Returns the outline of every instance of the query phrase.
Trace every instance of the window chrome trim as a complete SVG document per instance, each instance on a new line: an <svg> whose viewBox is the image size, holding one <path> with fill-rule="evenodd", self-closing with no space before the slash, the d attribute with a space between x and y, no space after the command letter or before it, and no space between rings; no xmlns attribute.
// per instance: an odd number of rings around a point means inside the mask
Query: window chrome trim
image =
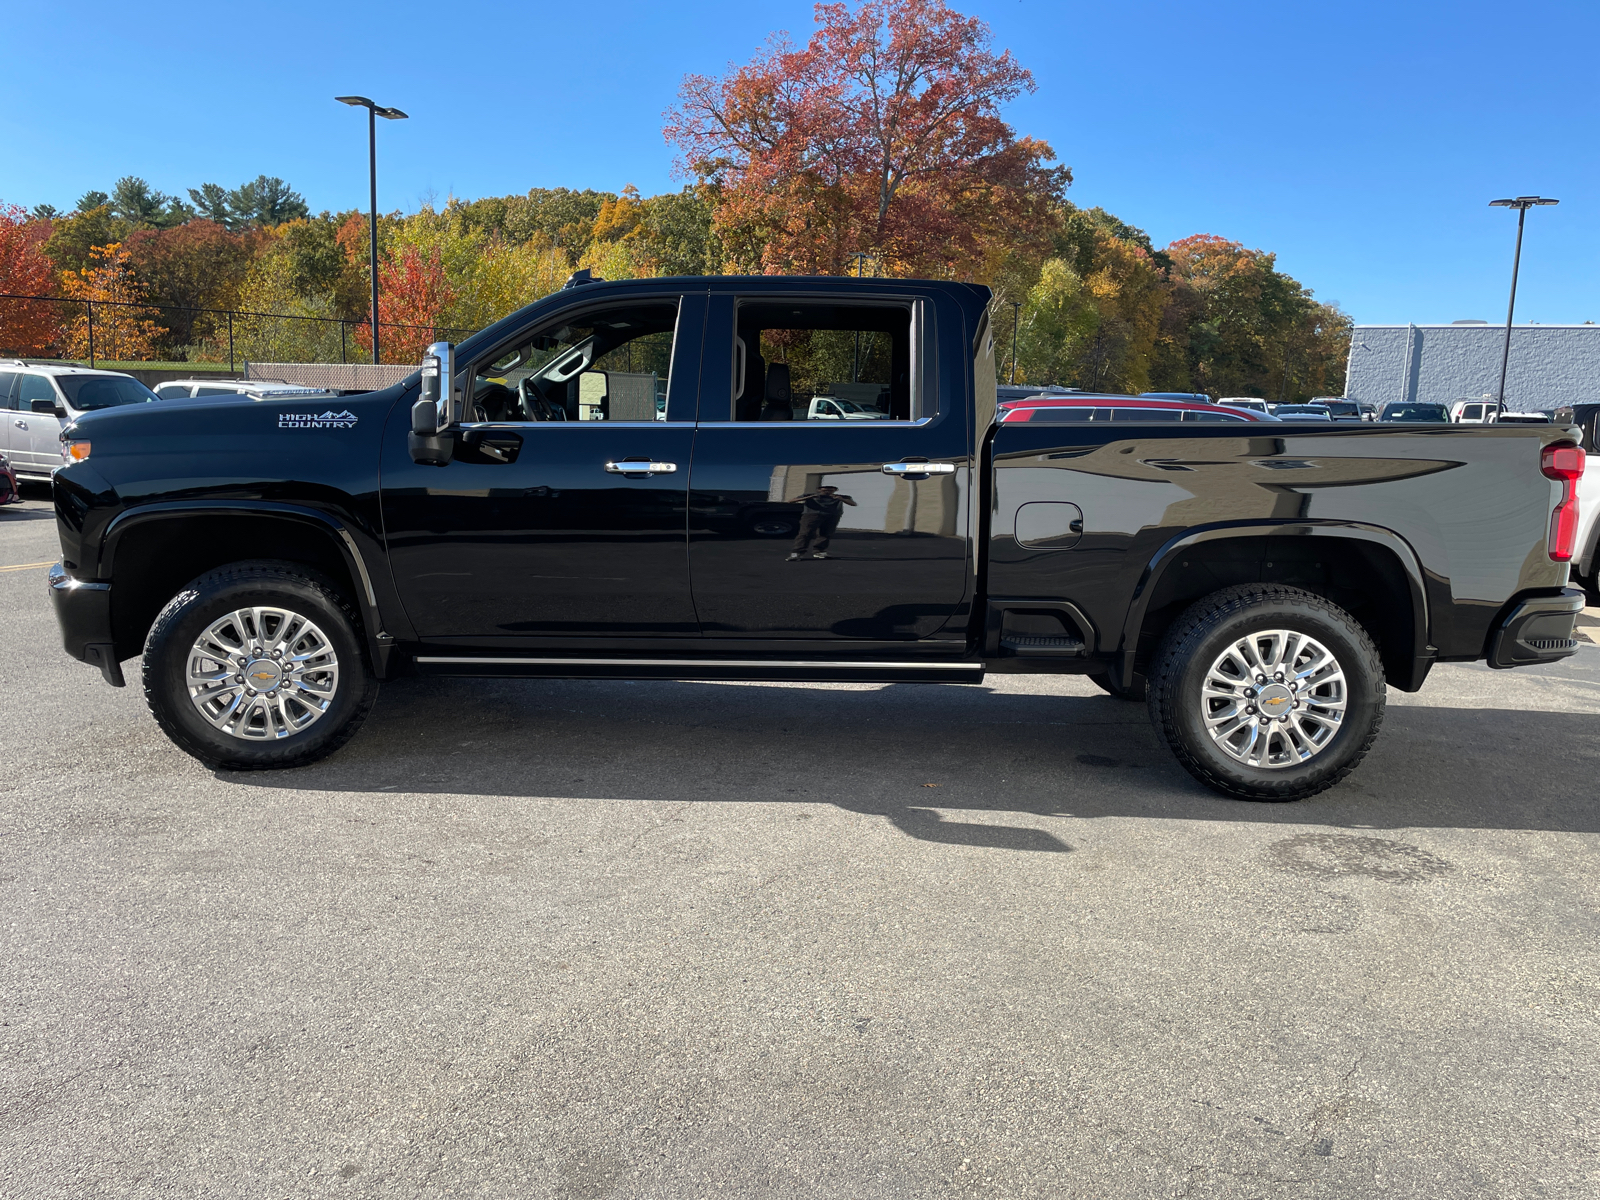
<svg viewBox="0 0 1600 1200"><path fill-rule="evenodd" d="M923 417L913 420L900 421L888 420L880 421L818 420L798 419L790 421L704 421L698 422L699 427L762 428L782 429L819 428L838 430L842 427L866 426L876 428L893 428L902 429L926 426L936 421L938 417Z"/></svg>
<svg viewBox="0 0 1600 1200"><path fill-rule="evenodd" d="M454 428L464 431L490 431L500 429L509 430L579 428L624 428L637 429L660 428L694 428L696 423L691 421L620 421L486 422L462 423Z"/></svg>

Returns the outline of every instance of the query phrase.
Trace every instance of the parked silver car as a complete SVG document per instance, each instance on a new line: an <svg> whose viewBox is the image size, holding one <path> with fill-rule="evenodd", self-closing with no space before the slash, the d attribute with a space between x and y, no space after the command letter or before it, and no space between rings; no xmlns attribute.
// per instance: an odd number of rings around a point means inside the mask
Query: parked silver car
<svg viewBox="0 0 1600 1200"><path fill-rule="evenodd" d="M156 385L155 394L160 399L175 399L195 397L242 395L256 399L283 398L291 399L329 396L335 394L323 389L275 382L222 379L187 379L166 381Z"/></svg>
<svg viewBox="0 0 1600 1200"><path fill-rule="evenodd" d="M62 465L59 435L63 426L90 411L129 404L154 402L159 398L135 378L124 373L69 366L35 364L21 360L0 360L0 409L4 418L4 428L0 435L0 448L18 477L48 481L53 470Z"/></svg>

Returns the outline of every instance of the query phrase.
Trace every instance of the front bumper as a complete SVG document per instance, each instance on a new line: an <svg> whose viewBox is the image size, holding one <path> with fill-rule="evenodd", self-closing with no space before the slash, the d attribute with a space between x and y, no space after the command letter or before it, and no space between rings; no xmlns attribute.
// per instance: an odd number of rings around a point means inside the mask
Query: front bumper
<svg viewBox="0 0 1600 1200"><path fill-rule="evenodd" d="M116 687L125 687L125 680L115 653L111 622L111 584L79 581L69 576L58 562L49 570L48 581L53 607L62 632L64 649L74 658L98 667L107 683Z"/></svg>
<svg viewBox="0 0 1600 1200"><path fill-rule="evenodd" d="M1585 595L1580 589L1565 588L1559 594L1526 598L1515 604L1503 619L1491 639L1488 661L1492 668L1502 669L1557 661L1573 654L1579 644L1573 635L1577 616L1584 609Z"/></svg>

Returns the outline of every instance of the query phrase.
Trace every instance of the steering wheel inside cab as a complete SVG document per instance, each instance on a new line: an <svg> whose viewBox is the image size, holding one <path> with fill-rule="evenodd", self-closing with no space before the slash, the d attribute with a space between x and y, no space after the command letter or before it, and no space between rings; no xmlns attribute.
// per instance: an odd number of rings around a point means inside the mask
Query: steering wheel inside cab
<svg viewBox="0 0 1600 1200"><path fill-rule="evenodd" d="M515 389L494 381L482 381L475 389L473 404L475 419L480 422L562 421L566 419L565 410L549 401L540 391L531 377L524 377Z"/></svg>

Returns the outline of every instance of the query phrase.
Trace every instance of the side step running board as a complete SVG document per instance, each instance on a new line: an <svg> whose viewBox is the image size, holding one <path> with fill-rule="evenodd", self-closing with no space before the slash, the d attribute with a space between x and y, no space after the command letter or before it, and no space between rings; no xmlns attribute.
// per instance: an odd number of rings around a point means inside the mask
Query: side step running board
<svg viewBox="0 0 1600 1200"><path fill-rule="evenodd" d="M453 656L423 655L413 660L419 674L440 676L682 680L839 682L862 681L981 683L985 668L982 662L679 659L663 658L636 659L539 656Z"/></svg>

